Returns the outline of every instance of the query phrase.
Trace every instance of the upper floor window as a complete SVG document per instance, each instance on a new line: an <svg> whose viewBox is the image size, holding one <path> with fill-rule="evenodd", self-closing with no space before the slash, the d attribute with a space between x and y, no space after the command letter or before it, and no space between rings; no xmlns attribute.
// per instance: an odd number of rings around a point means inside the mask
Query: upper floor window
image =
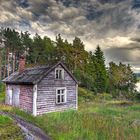
<svg viewBox="0 0 140 140"><path fill-rule="evenodd" d="M56 68L55 71L55 78L58 79L64 79L64 69L60 68Z"/></svg>

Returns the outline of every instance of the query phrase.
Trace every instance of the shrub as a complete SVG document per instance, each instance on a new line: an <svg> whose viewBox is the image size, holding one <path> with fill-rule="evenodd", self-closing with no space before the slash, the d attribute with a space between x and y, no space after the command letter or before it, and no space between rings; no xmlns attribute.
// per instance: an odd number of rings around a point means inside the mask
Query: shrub
<svg viewBox="0 0 140 140"><path fill-rule="evenodd" d="M5 86L1 81L0 83L0 103L3 103L5 100Z"/></svg>
<svg viewBox="0 0 140 140"><path fill-rule="evenodd" d="M135 92L134 100L139 101L140 101L140 92Z"/></svg>
<svg viewBox="0 0 140 140"><path fill-rule="evenodd" d="M112 101L108 102L109 105L122 106L128 106L133 105L133 102L132 101L124 100L115 100L117 101Z"/></svg>
<svg viewBox="0 0 140 140"><path fill-rule="evenodd" d="M84 88L79 87L78 90L78 96L80 101L89 101L94 99L95 97L93 92Z"/></svg>
<svg viewBox="0 0 140 140"><path fill-rule="evenodd" d="M5 99L5 92L1 92L0 95L0 103L4 103Z"/></svg>
<svg viewBox="0 0 140 140"><path fill-rule="evenodd" d="M94 99L99 100L112 100L112 98L113 98L111 94L105 93L101 94L97 94L96 98Z"/></svg>
<svg viewBox="0 0 140 140"><path fill-rule="evenodd" d="M4 91L5 91L5 86L0 80L0 93Z"/></svg>
<svg viewBox="0 0 140 140"><path fill-rule="evenodd" d="M94 85L94 79L91 77L93 76L91 76L87 73L86 72L82 72L82 71L78 69L73 72L75 73L73 73L77 80L79 81L79 85L82 87L84 87L90 90L95 91L95 86L94 88L95 83Z"/></svg>

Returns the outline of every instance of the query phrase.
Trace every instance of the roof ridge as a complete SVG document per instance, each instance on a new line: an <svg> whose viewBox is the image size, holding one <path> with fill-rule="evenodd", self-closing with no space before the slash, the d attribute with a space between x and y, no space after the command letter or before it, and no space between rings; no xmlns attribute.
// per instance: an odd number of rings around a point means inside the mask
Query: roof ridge
<svg viewBox="0 0 140 140"><path fill-rule="evenodd" d="M58 64L52 65L43 65L30 68L26 68L22 73L19 73L18 71L14 73L8 77L3 80L3 82L7 83L16 84L36 84L41 81L44 77L56 67L60 64L70 75L73 79L73 80L77 82L77 81L70 71L66 68L66 66L61 62L56 63Z"/></svg>
<svg viewBox="0 0 140 140"><path fill-rule="evenodd" d="M51 67L48 65L40 65L42 66L37 66L24 69L27 70L38 69L41 68L39 69L43 68L41 69Z"/></svg>

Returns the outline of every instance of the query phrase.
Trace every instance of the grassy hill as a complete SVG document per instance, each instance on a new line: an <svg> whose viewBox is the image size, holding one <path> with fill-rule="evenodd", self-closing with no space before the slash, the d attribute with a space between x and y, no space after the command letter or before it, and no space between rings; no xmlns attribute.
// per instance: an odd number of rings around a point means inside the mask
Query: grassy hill
<svg viewBox="0 0 140 140"><path fill-rule="evenodd" d="M0 115L0 139L3 140L23 140L24 139L22 133L20 129L13 121L13 120L10 119L10 118L3 115Z"/></svg>
<svg viewBox="0 0 140 140"><path fill-rule="evenodd" d="M133 102L124 100L119 101L117 100L113 100L111 96L107 94L101 95L96 95L95 97L91 91L81 88L79 88L79 105L78 111L71 110L63 112L59 112L51 113L36 117L34 117L27 113L16 108L7 107L1 106L1 109L3 109L11 112L18 115L42 128L48 135L52 137L53 140L139 140L140 138L140 103Z"/></svg>

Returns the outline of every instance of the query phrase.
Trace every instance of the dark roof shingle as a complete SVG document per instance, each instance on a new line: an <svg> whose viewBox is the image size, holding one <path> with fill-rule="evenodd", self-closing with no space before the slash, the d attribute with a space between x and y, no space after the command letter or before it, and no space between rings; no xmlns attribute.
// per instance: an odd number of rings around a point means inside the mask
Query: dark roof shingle
<svg viewBox="0 0 140 140"><path fill-rule="evenodd" d="M45 73L51 68L48 66L44 66L42 67L38 67L25 69L22 73L16 72L12 74L8 77L3 80L3 82L7 83L16 84L35 84L37 80L38 81L44 74Z"/></svg>
<svg viewBox="0 0 140 140"><path fill-rule="evenodd" d="M4 83L11 84L35 84L37 83L47 74L54 68L58 65L61 64L64 68L71 76L75 81L77 84L77 81L73 75L71 73L65 66L62 62L58 62L56 65L48 66L47 65L45 66L30 68L25 69L22 73L16 72L15 72L8 77L3 80Z"/></svg>

